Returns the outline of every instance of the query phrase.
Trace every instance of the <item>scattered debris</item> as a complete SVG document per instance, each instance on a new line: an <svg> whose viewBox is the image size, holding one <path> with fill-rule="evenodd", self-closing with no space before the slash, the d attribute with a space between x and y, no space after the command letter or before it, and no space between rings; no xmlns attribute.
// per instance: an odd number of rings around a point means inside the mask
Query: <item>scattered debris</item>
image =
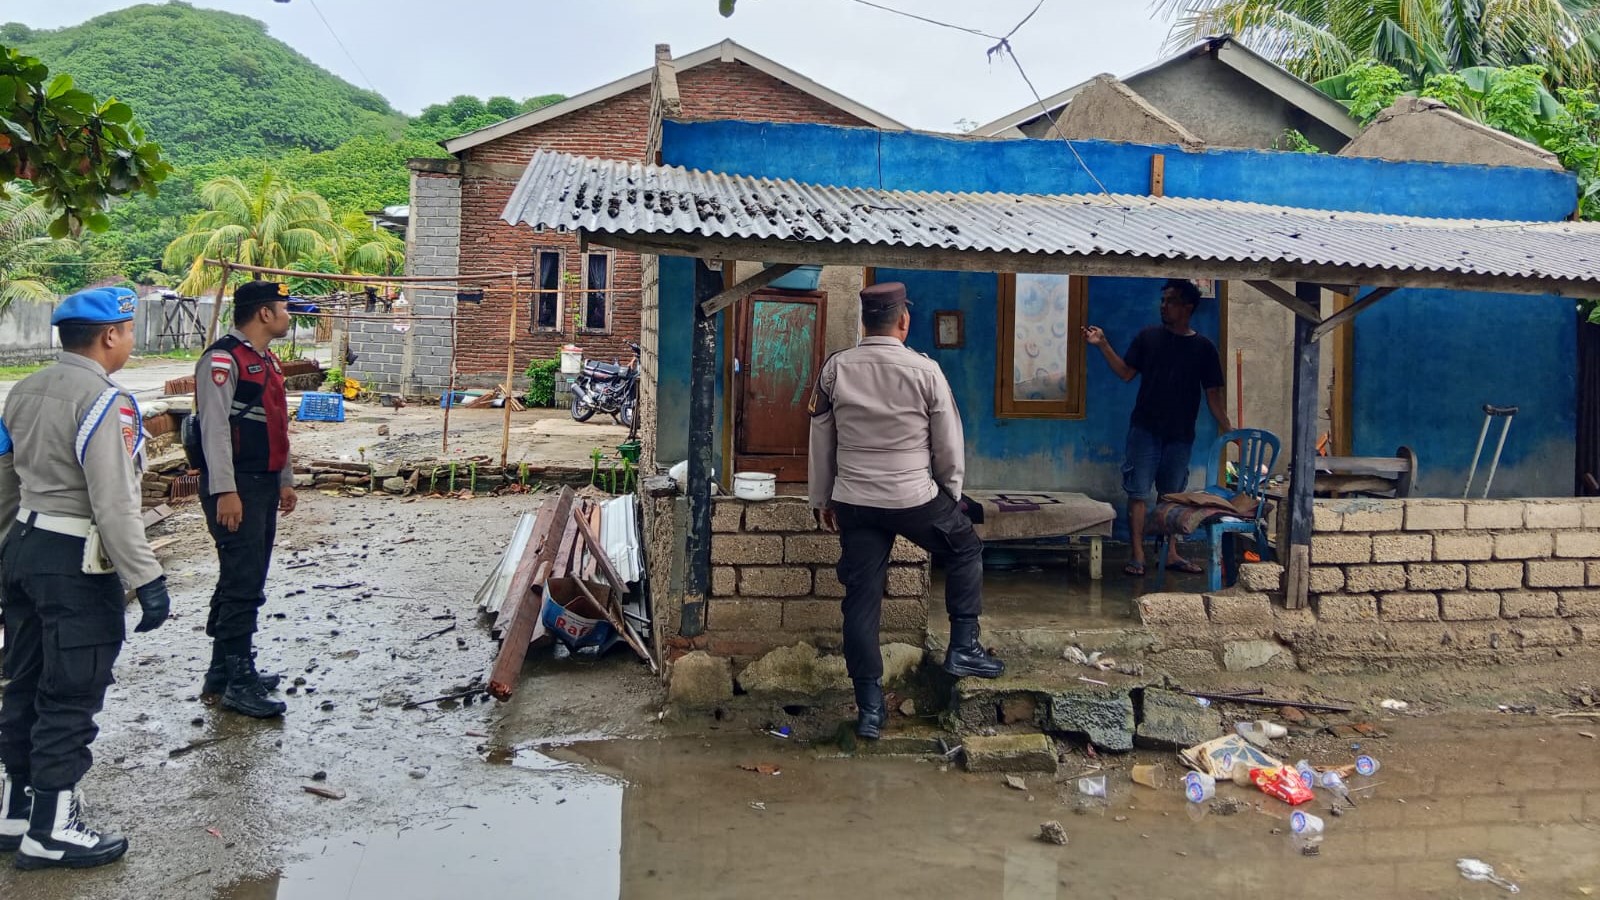
<svg viewBox="0 0 1600 900"><path fill-rule="evenodd" d="M1090 797L1099 798L1107 798L1107 780L1105 775L1078 778L1077 789L1079 794Z"/></svg>
<svg viewBox="0 0 1600 900"><path fill-rule="evenodd" d="M1279 707L1278 714L1291 724L1300 725L1306 724L1308 717L1306 713L1296 707L1288 706Z"/></svg>
<svg viewBox="0 0 1600 900"><path fill-rule="evenodd" d="M1511 893L1520 893L1520 888L1516 884L1498 876L1493 867L1481 860L1473 858L1464 858L1457 861L1457 866L1462 876L1471 881L1486 882L1494 884L1505 889Z"/></svg>
<svg viewBox="0 0 1600 900"><path fill-rule="evenodd" d="M1255 748L1238 735L1228 735L1178 752L1180 760L1189 767L1219 780L1232 778L1234 769L1240 766L1247 768L1276 768L1284 765L1281 761Z"/></svg>
<svg viewBox="0 0 1600 900"><path fill-rule="evenodd" d="M1007 787L1020 791L1027 791L1026 781L1021 777L1013 775L1006 775L1004 781Z"/></svg>
<svg viewBox="0 0 1600 900"><path fill-rule="evenodd" d="M1060 846L1068 845L1068 838L1064 828L1060 822L1055 820L1051 820L1041 824L1038 840Z"/></svg>
<svg viewBox="0 0 1600 900"><path fill-rule="evenodd" d="M754 810L762 811L766 810L765 802L755 801L749 804L750 808Z"/></svg>
<svg viewBox="0 0 1600 900"><path fill-rule="evenodd" d="M1144 765L1136 764L1131 768L1131 778L1135 783L1154 789L1163 789L1166 784L1166 771L1164 766L1157 764Z"/></svg>
<svg viewBox="0 0 1600 900"><path fill-rule="evenodd" d="M1289 707L1308 712L1335 713L1349 713L1354 711L1352 707L1321 704L1270 698L1254 695L1262 693L1258 691L1241 692L1236 694L1209 692L1182 691L1185 695L1211 700L1272 707Z"/></svg>
<svg viewBox="0 0 1600 900"><path fill-rule="evenodd" d="M231 739L234 735L226 735L226 736L202 739L192 741L184 746L169 751L169 758L178 758L199 749L215 745Z"/></svg>
<svg viewBox="0 0 1600 900"><path fill-rule="evenodd" d="M347 794L341 790L314 785L303 785L302 790L307 793L332 800L344 800Z"/></svg>
<svg viewBox="0 0 1600 900"><path fill-rule="evenodd" d="M775 776L781 774L781 769L778 765L769 763L739 764L741 770L769 776Z"/></svg>
<svg viewBox="0 0 1600 900"><path fill-rule="evenodd" d="M1384 709L1397 712L1406 710L1410 706L1407 702L1395 699L1385 699L1379 702L1379 706Z"/></svg>
<svg viewBox="0 0 1600 900"><path fill-rule="evenodd" d="M1213 799L1209 805L1210 812L1220 816L1230 816L1247 810L1251 807L1247 802L1236 797L1224 797Z"/></svg>
<svg viewBox="0 0 1600 900"><path fill-rule="evenodd" d="M1287 731L1283 726L1263 720L1236 722L1235 729L1239 735L1252 744L1263 749L1271 749L1270 740L1287 736Z"/></svg>
<svg viewBox="0 0 1600 900"><path fill-rule="evenodd" d="M903 716L912 717L916 715L916 706L914 700L909 698L900 703L899 710Z"/></svg>

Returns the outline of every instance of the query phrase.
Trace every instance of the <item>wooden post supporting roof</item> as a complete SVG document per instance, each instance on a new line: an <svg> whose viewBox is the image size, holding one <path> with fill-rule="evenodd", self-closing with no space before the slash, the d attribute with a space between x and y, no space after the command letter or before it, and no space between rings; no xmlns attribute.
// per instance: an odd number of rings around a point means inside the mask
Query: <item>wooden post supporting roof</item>
<svg viewBox="0 0 1600 900"><path fill-rule="evenodd" d="M1287 512L1290 518L1288 547L1280 548L1279 556L1286 569L1285 587L1286 607L1293 609L1303 608L1308 604L1309 588L1316 449L1318 425L1317 408L1320 374L1320 346L1313 338L1314 322L1298 315L1294 321L1294 368L1290 492ZM1321 285L1302 282L1296 284L1295 298L1311 308L1320 308Z"/></svg>
<svg viewBox="0 0 1600 900"><path fill-rule="evenodd" d="M723 280L721 273L711 270L703 260L695 260L694 298L695 299L690 377L690 401L688 447L688 494L690 505L687 565L680 635L693 638L704 633L711 574L712 527L711 474L713 463L716 336L716 314L707 312L704 302L722 290Z"/></svg>

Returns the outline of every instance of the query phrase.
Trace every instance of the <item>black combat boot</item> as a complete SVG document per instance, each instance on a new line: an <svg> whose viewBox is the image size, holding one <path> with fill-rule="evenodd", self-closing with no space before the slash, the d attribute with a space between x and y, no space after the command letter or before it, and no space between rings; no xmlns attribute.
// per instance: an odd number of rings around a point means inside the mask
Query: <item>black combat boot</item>
<svg viewBox="0 0 1600 900"><path fill-rule="evenodd" d="M201 694L201 701L212 706L219 701L227 686L228 676L225 662L219 649L214 649L211 663L206 673ZM257 676L265 692L276 691L281 681L281 675L273 673L265 673L257 670ZM252 662L255 654L252 650Z"/></svg>
<svg viewBox="0 0 1600 900"><path fill-rule="evenodd" d="M280 716L286 711L286 703L269 699L250 656L229 656L225 658L225 666L228 673L228 680L221 702L223 707L254 718L270 718Z"/></svg>
<svg viewBox="0 0 1600 900"><path fill-rule="evenodd" d="M111 834L102 835L79 821L80 801L72 789L61 791L31 791L32 805L28 832L22 839L15 861L16 868L26 870L50 868L88 868L108 864L122 857L128 848L127 839Z"/></svg>
<svg viewBox="0 0 1600 900"><path fill-rule="evenodd" d="M1003 661L988 654L978 641L980 629L978 620L974 618L951 619L951 633L946 656L942 667L944 671L954 676L975 676L985 678L997 678L1005 672L1005 665Z"/></svg>
<svg viewBox="0 0 1600 900"><path fill-rule="evenodd" d="M32 800L27 791L25 779L14 778L6 771L0 769L0 852L15 852L19 847L23 837L28 830Z"/></svg>
<svg viewBox="0 0 1600 900"><path fill-rule="evenodd" d="M874 740L878 740L888 720L888 711L881 685L877 679L853 679L858 716L856 732L859 737Z"/></svg>

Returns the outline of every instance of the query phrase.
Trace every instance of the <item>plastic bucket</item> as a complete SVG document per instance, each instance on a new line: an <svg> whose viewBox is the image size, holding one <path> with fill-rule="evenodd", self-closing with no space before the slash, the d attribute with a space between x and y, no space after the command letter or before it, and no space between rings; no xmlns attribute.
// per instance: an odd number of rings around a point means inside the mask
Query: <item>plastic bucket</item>
<svg viewBox="0 0 1600 900"><path fill-rule="evenodd" d="M560 351L560 373L568 375L575 375L580 373L582 369L583 355L582 348L570 344L562 347Z"/></svg>

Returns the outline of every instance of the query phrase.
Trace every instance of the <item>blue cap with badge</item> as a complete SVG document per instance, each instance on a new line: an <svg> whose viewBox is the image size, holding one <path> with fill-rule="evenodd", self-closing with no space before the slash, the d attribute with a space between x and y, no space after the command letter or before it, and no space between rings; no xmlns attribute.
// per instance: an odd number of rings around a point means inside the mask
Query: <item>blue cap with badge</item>
<svg viewBox="0 0 1600 900"><path fill-rule="evenodd" d="M137 302L134 292L125 288L108 288L81 291L68 297L58 305L51 317L51 325L74 324L112 324L133 320Z"/></svg>

